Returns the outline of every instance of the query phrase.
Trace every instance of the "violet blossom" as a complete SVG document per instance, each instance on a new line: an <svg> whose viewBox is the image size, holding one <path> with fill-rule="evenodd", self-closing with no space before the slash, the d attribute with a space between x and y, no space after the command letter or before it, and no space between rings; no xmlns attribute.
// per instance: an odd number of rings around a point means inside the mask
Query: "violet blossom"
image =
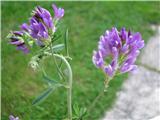
<svg viewBox="0 0 160 120"><path fill-rule="evenodd" d="M136 59L140 52L139 50L143 48L144 46L144 41L142 38L140 33L131 33L131 31L126 31L123 27L119 33L116 28L112 28L111 30L105 32L105 34L100 37L100 40L98 44L98 50L93 52L93 55L92 60L95 65L97 68L101 68L107 75L111 77L115 75L117 73L123 73L131 71L134 71L137 67L135 64Z"/></svg>
<svg viewBox="0 0 160 120"><path fill-rule="evenodd" d="M28 53L29 51L26 44L29 44L31 47L34 41L38 46L39 46L43 47L51 42L51 39L56 31L56 25L57 20L61 19L64 15L64 9L60 8L57 8L56 5L53 4L52 6L54 6L53 9L55 13L54 17L52 17L49 11L39 6L35 8L36 9L32 12L32 16L30 19L29 24L25 23L24 23L20 26L21 30L22 31L18 31L22 34L18 34L17 32L12 32L9 37L11 40L10 44L16 45L17 46L17 50L20 50L24 52L24 53Z"/></svg>
<svg viewBox="0 0 160 120"><path fill-rule="evenodd" d="M64 9L62 8L56 8L58 7L54 4L53 3L52 7L54 11L54 19L58 20L62 18L64 15Z"/></svg>
<svg viewBox="0 0 160 120"><path fill-rule="evenodd" d="M33 15L31 19L30 20L30 27L29 25L30 30L30 34L35 40L36 38L36 43L41 46L45 45L46 43L47 45L49 41L50 43L50 39L52 35L53 35L56 30L55 22L49 11L39 6L33 11ZM61 15L57 17L59 18L60 16L63 17L64 13L64 9L63 11L63 15L60 14L62 13L58 11L62 9L60 8L58 8L53 4L54 7L58 9L56 10L54 10L55 18L57 15Z"/></svg>
<svg viewBox="0 0 160 120"><path fill-rule="evenodd" d="M20 26L20 27L22 31L29 32L30 32L30 28L28 24L24 23Z"/></svg>
<svg viewBox="0 0 160 120"><path fill-rule="evenodd" d="M34 10L36 11L33 11L33 16L37 22L41 22L48 28L54 29L55 26L53 24L53 20L51 15L49 11L39 6Z"/></svg>

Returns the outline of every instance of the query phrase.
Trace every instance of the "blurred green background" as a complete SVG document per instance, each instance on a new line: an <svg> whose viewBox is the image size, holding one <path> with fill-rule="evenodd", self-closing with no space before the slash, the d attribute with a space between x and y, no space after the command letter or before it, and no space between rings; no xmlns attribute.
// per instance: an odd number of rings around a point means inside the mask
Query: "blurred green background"
<svg viewBox="0 0 160 120"><path fill-rule="evenodd" d="M65 9L65 15L62 21L62 29L69 28L69 45L70 55L73 59L71 63L73 70L74 79L73 84L73 103L78 103L82 107L87 107L96 96L103 86L104 77L100 70L96 69L91 60L92 56L92 51L97 48L97 44L100 35L104 33L106 29L110 29L114 26L118 28L125 27L132 30L141 32L143 37L146 42L153 33L150 29L150 24L158 24L160 19L160 2L53 2ZM49 10L53 14L51 6L52 2L2 2L2 31L2 48L1 46L2 54L2 105L2 120L8 120L8 116L11 114L18 116L23 120L62 120L67 115L66 106L66 93L63 88L56 91L43 103L38 106L32 106L32 102L35 97L45 89L46 85L42 79L42 73L33 71L28 65L31 55L26 55L16 50L14 46L9 45L6 37L10 30L18 30L20 24L28 21L31 12L35 6L39 5ZM116 99L116 92L120 90L123 82L127 78L127 74L116 78L112 81L108 90L104 97L99 101L86 119L87 120L96 120L102 118L106 110L108 110L113 104ZM46 63L46 66L50 66L47 70L50 76L54 77L55 73L53 70L54 66L50 63L51 61Z"/></svg>

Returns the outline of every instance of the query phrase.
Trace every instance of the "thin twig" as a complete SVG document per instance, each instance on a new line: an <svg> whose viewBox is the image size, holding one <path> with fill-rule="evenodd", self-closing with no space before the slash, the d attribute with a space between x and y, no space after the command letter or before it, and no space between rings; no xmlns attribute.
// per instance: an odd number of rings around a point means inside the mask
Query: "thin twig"
<svg viewBox="0 0 160 120"><path fill-rule="evenodd" d="M92 103L87 110L87 113L91 113L90 112L94 107L95 105L98 101L104 94L104 89L102 89L102 90L97 96Z"/></svg>

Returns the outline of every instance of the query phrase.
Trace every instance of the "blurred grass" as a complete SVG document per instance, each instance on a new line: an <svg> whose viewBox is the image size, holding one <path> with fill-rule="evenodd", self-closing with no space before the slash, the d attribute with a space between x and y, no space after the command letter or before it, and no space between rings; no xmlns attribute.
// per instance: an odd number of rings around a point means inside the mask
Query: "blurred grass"
<svg viewBox="0 0 160 120"><path fill-rule="evenodd" d="M104 77L102 73L93 66L91 59L93 50L96 49L98 40L100 35L103 34L106 29L109 29L114 26L118 28L125 27L132 30L141 32L146 43L148 39L153 33L149 28L150 24L158 24L160 19L160 15L159 10L160 6L160 2L54 2L59 6L63 7L65 10L65 16L63 20L62 28L69 28L69 34L70 54L73 59L71 62L73 70L74 77L73 88L73 103L79 103L83 107L87 107L92 101L101 89L103 85ZM24 22L27 22L29 17L32 10L36 5L40 5L50 10L51 13L53 13L51 7L52 2L2 2L2 64L2 120L7 120L9 115L12 114L19 116L23 120L60 120L65 117L67 113L66 109L66 94L63 89L59 89L53 94L43 103L38 106L31 106L32 101L46 86L43 81L41 77L41 73L35 72L30 68L28 66L28 62L30 59L31 55L24 55L20 52L15 50L15 47L8 44L6 37L10 30L19 30L18 26ZM104 97L98 102L86 120L96 120L100 118L104 115L105 110L110 109L115 100L116 96L116 92L120 89L123 82L127 77L127 75L123 75L114 79L111 83L108 91ZM50 75L54 76L53 70L54 66L50 63L46 63L47 66L51 66L47 70Z"/></svg>

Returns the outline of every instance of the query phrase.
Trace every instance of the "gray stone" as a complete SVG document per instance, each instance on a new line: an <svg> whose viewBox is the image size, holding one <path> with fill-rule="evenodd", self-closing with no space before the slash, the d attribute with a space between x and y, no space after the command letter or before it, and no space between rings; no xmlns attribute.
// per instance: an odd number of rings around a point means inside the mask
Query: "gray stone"
<svg viewBox="0 0 160 120"><path fill-rule="evenodd" d="M146 64L150 66L159 70L160 70L160 27L158 27L157 30L157 34L155 36L151 37L148 43L145 47L144 51L142 53L143 55L141 57L141 63Z"/></svg>

